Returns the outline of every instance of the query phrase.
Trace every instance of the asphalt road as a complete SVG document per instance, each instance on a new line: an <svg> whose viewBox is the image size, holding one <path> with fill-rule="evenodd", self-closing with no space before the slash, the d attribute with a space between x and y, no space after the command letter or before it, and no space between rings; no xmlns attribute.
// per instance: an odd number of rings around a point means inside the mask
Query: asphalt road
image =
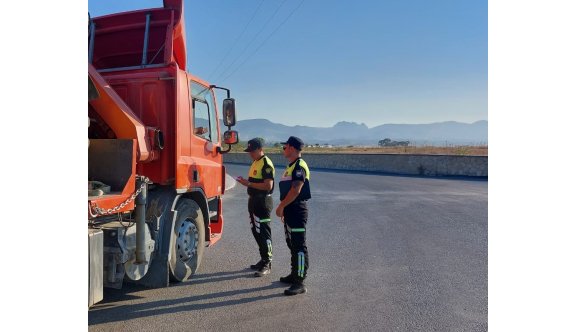
<svg viewBox="0 0 575 332"><path fill-rule="evenodd" d="M245 268L258 260L257 247L249 228L244 186L238 185L225 195L225 219L224 236L216 246L206 249L200 272L190 281L162 289L145 289L132 286L118 291L107 290L104 301L89 311L89 329L95 331L254 331L347 331L351 330L396 331L487 331L488 298L487 195L488 181L479 180L423 178L317 171L312 170L312 199L309 203L308 242L310 266L307 282L308 294L289 297L283 295L284 285L278 282L279 277L289 273L289 252L286 246L281 221L273 220L274 257L272 274L263 278L253 278L253 272ZM248 166L227 165L228 174L247 176ZM278 178L284 166L276 165ZM276 190L273 200L277 203L279 194Z"/></svg>

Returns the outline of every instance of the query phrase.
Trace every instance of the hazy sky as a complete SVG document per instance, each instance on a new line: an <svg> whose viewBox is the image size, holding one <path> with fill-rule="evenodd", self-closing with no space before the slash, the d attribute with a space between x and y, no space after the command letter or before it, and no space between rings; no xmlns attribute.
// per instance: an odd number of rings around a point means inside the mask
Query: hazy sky
<svg viewBox="0 0 575 332"><path fill-rule="evenodd" d="M385 0L375 1L279 0L198 0L184 2L186 25L189 71L213 84L229 87L236 100L239 119L266 118L272 121L290 125L330 126L339 121L363 122L370 127L386 123L426 123L450 120L469 122L487 119L487 0ZM97 16L120 11L163 6L161 1L131 1L93 0L89 2L90 15Z"/></svg>

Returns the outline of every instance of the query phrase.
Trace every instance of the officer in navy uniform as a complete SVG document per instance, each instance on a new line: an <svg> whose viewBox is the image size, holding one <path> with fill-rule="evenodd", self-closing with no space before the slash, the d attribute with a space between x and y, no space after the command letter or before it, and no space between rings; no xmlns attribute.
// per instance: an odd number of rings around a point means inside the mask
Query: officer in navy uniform
<svg viewBox="0 0 575 332"><path fill-rule="evenodd" d="M247 180L242 177L237 178L238 182L247 187L247 192L249 196L248 205L252 233L258 245L261 259L258 263L250 266L255 272L255 277L261 277L271 272L272 251L272 239L270 223L273 206L273 201L271 196L274 188L274 179L275 171L273 163L263 152L263 142L258 137L248 141L248 146L244 151L249 153L253 161L249 173Z"/></svg>
<svg viewBox="0 0 575 332"><path fill-rule="evenodd" d="M305 293L306 289L304 283L307 274L309 263L306 242L306 227L308 215L307 202L311 198L310 185L310 172L306 163L301 157L301 152L304 145L303 141L299 138L292 136L283 144L283 153L290 163L283 174L279 184L280 188L280 199L281 201L276 210L276 215L281 218L284 225L287 245L291 252L291 272L289 276L279 278L281 282L291 284L290 288L284 291L284 295L295 295Z"/></svg>

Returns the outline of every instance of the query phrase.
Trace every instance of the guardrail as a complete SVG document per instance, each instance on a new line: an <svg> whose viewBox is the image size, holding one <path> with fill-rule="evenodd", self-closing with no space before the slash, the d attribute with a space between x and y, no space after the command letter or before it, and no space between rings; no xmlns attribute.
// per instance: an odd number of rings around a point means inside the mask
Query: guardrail
<svg viewBox="0 0 575 332"><path fill-rule="evenodd" d="M371 172L404 175L437 176L455 176L488 177L488 156L427 155L391 154L309 154L304 152L303 156L311 169L325 169L351 171ZM224 163L251 164L251 159L247 153L229 153L224 155ZM280 154L266 154L277 167L287 165L287 160Z"/></svg>

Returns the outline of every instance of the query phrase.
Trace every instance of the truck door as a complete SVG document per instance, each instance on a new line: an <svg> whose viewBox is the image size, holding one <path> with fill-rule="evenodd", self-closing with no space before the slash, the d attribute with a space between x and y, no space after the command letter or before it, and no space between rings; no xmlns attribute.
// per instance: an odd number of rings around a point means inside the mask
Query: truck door
<svg viewBox="0 0 575 332"><path fill-rule="evenodd" d="M191 176L190 183L200 185L208 198L220 195L223 190L222 185L222 155L217 152L217 148L221 146L221 136L219 130L217 109L213 90L207 85L199 82L193 79L189 79L189 88L192 112L191 117L191 143L190 150L195 164L194 171L189 175Z"/></svg>

